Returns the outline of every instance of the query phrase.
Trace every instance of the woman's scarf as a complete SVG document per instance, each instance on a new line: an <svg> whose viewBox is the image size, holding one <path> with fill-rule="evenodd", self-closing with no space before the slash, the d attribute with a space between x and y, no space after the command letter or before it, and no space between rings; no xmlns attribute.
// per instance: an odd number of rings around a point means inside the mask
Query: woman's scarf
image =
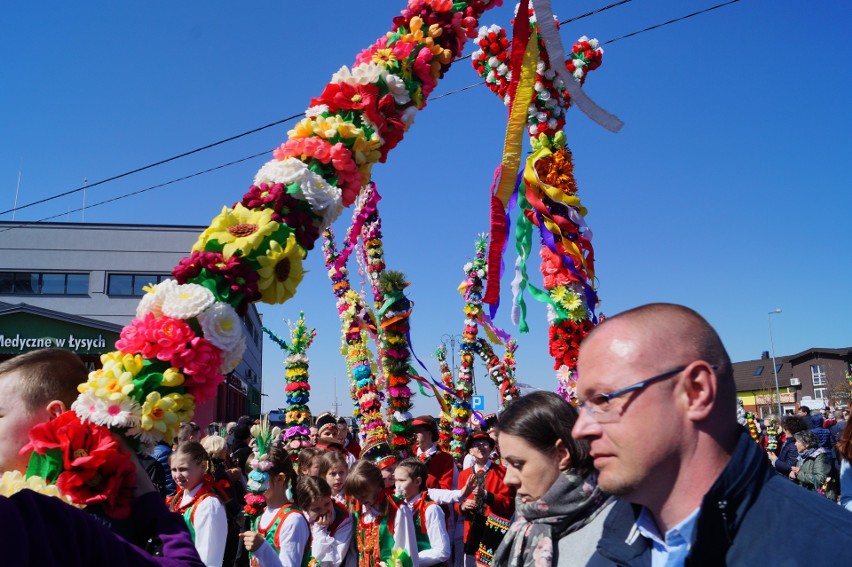
<svg viewBox="0 0 852 567"><path fill-rule="evenodd" d="M802 462L810 457L816 458L820 454L829 452L823 447L813 447L807 449L803 452L798 455L802 461Z"/></svg>
<svg viewBox="0 0 852 567"><path fill-rule="evenodd" d="M492 565L502 567L543 567L558 563L556 544L560 538L583 527L592 521L609 498L597 486L597 472L584 477L576 471L570 469L561 473L546 494L537 501L526 503L516 500L516 517L495 553Z"/></svg>

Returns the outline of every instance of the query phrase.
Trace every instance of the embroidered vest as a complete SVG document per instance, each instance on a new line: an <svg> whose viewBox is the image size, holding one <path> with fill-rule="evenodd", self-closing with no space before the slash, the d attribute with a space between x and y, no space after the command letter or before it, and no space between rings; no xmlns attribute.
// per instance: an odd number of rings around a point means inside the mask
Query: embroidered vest
<svg viewBox="0 0 852 567"><path fill-rule="evenodd" d="M252 518L252 530L260 534L269 545L274 549L276 554L280 553L280 549L277 544L279 533L287 517L293 514L301 515L301 512L292 503L281 507L276 513L273 520L267 528L261 528L260 523L260 516ZM311 549L312 541L312 536L309 536L305 546L300 564L303 567L307 567L317 564L313 558ZM259 563L253 552L249 554L250 560L252 567L259 567Z"/></svg>
<svg viewBox="0 0 852 567"><path fill-rule="evenodd" d="M175 495L167 498L167 503L171 511L182 515L187 525L194 543L196 535L194 526L195 520L195 514L199 504L206 499L210 497L220 499L212 482L206 479L202 481L202 486L193 498L185 506L180 504L184 495L184 491L180 488Z"/></svg>
<svg viewBox="0 0 852 567"><path fill-rule="evenodd" d="M363 513L359 511L353 515L357 524L356 546L358 554L358 567L378 567L381 562L389 562L394 545L395 520L399 504L389 498L390 510L388 514L367 525L363 520Z"/></svg>

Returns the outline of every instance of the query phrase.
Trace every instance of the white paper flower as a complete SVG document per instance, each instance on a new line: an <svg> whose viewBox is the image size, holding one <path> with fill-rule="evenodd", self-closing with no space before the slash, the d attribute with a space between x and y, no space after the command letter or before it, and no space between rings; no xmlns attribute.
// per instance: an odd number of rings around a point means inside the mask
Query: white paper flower
<svg viewBox="0 0 852 567"><path fill-rule="evenodd" d="M309 358L305 354L299 353L295 353L297 354L292 354L288 356L285 360L285 364L302 364L306 365L309 364Z"/></svg>
<svg viewBox="0 0 852 567"><path fill-rule="evenodd" d="M234 370L239 364L242 359L246 346L245 337L241 335L236 344L229 350L223 352L223 361L219 371L223 374L226 374Z"/></svg>
<svg viewBox="0 0 852 567"><path fill-rule="evenodd" d="M108 427L128 428L138 425L141 419L141 409L138 403L131 398L124 398L110 401L98 400L95 411L90 415L89 419L94 423Z"/></svg>
<svg viewBox="0 0 852 567"><path fill-rule="evenodd" d="M216 302L197 316L203 332L204 338L223 351L229 351L233 349L243 336L243 332L241 320L238 314L229 304L222 302Z"/></svg>
<svg viewBox="0 0 852 567"><path fill-rule="evenodd" d="M411 106L406 108L403 112L401 116L402 121L405 126L406 132L413 124L417 114L417 110L415 106Z"/></svg>
<svg viewBox="0 0 852 567"><path fill-rule="evenodd" d="M79 394L76 400L72 403L71 408L77 415L81 421L91 421L91 416L98 411L98 404L102 403L100 399L95 395L95 392L92 388Z"/></svg>
<svg viewBox="0 0 852 567"><path fill-rule="evenodd" d="M262 182L271 185L278 183L286 185L298 181L308 170L306 165L300 160L291 157L281 161L277 160L272 160L266 163L257 173L254 180L254 185L259 186Z"/></svg>
<svg viewBox="0 0 852 567"><path fill-rule="evenodd" d="M178 283L173 279L167 279L154 286L153 291L150 291L143 296L136 309L136 317L143 320L146 314L151 313L158 318L162 316L162 304L163 300L170 291L177 287Z"/></svg>
<svg viewBox="0 0 852 567"><path fill-rule="evenodd" d="M323 218L321 229L325 229L335 221L343 210L342 201L342 192L340 188L329 184L319 175L311 171L307 171L303 177L299 182L299 186L304 197L311 206L314 213L319 215Z"/></svg>
<svg viewBox="0 0 852 567"><path fill-rule="evenodd" d="M215 298L211 291L205 287L197 284L189 283L178 286L170 291L163 300L162 307L163 314L174 318L185 320L197 316L215 302Z"/></svg>
<svg viewBox="0 0 852 567"><path fill-rule="evenodd" d="M411 100L410 95L404 82L400 77L392 74L386 74L384 78L390 92L397 104L405 104Z"/></svg>
<svg viewBox="0 0 852 567"><path fill-rule="evenodd" d="M363 85L375 84L384 72L385 72L383 67L375 63L370 62L356 66L351 71L351 75L354 82Z"/></svg>
<svg viewBox="0 0 852 567"><path fill-rule="evenodd" d="M322 104L310 107L305 111L305 117L313 117L320 116L324 113L329 111L329 106Z"/></svg>

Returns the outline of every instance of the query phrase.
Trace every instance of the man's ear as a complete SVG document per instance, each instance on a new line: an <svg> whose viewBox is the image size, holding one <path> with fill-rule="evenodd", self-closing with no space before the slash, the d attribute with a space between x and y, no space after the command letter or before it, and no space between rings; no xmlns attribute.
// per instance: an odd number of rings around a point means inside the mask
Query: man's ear
<svg viewBox="0 0 852 567"><path fill-rule="evenodd" d="M688 417L694 421L701 421L708 418L714 407L718 396L718 379L710 364L702 363L689 368L681 382L685 395L686 407Z"/></svg>
<svg viewBox="0 0 852 567"><path fill-rule="evenodd" d="M58 400L54 400L47 404L46 409L50 420L54 419L66 411L67 407L66 409L64 402Z"/></svg>
<svg viewBox="0 0 852 567"><path fill-rule="evenodd" d="M562 439L558 439L555 445L557 458L557 462L559 470L562 471L566 470L570 467L571 461L570 454L567 448Z"/></svg>

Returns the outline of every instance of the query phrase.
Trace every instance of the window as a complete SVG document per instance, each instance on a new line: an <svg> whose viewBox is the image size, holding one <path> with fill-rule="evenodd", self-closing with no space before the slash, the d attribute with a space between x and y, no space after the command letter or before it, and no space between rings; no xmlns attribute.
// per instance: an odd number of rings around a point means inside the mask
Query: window
<svg viewBox="0 0 852 567"><path fill-rule="evenodd" d="M815 388L814 391L814 398L817 399L827 399L828 395L828 389L826 388Z"/></svg>
<svg viewBox="0 0 852 567"><path fill-rule="evenodd" d="M764 369L764 366L762 365L756 367L753 375L756 376L760 376L762 373Z"/></svg>
<svg viewBox="0 0 852 567"><path fill-rule="evenodd" d="M775 367L775 371L776 373L780 372L783 365L784 364L776 364Z"/></svg>
<svg viewBox="0 0 852 567"><path fill-rule="evenodd" d="M825 385L826 383L826 374L824 365L820 364L810 366L813 384L814 386Z"/></svg>
<svg viewBox="0 0 852 567"><path fill-rule="evenodd" d="M108 295L125 296L141 296L145 294L144 287L150 284L156 284L170 278L170 274L109 274L108 279L108 287L107 291Z"/></svg>
<svg viewBox="0 0 852 567"><path fill-rule="evenodd" d="M88 295L89 281L89 274L83 273L52 273L30 272L0 272L0 294L13 295Z"/></svg>

